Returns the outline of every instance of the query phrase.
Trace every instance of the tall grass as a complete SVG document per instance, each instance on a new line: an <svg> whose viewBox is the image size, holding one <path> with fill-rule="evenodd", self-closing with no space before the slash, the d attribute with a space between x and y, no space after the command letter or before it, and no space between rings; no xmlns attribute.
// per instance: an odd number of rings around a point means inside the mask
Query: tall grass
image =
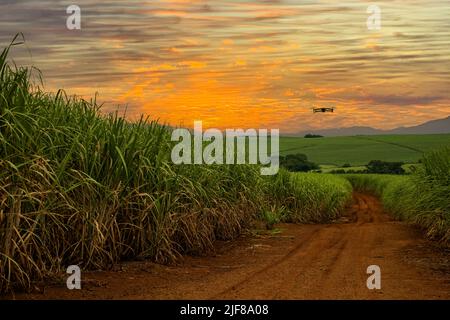
<svg viewBox="0 0 450 320"><path fill-rule="evenodd" d="M269 193L273 202L276 207L283 208L281 216L281 220L286 222L305 223L323 223L328 222L338 217L344 207L351 199L352 188L350 183L341 177L330 174L290 173L282 168L277 176L272 177L270 182Z"/></svg>
<svg viewBox="0 0 450 320"><path fill-rule="evenodd" d="M408 176L370 175L347 175L347 179L351 182L354 188L373 192L381 196L384 206L398 218L404 220L410 221L419 225L425 228L427 235L444 243L450 244L450 149L449 147L432 151L424 155L422 159L422 165L418 167L412 175Z"/></svg>
<svg viewBox="0 0 450 320"><path fill-rule="evenodd" d="M0 293L16 288L29 289L32 283L52 276L70 264L78 264L83 270L107 268L120 260L146 258L162 263L173 261L183 254L202 254L211 250L216 239L233 239L256 218L262 218L267 210L280 211L285 205L284 197L289 197L288 209L293 221L321 221L330 211L334 216L343 202L334 198L334 184L328 185L320 195L314 193L321 189L321 185L299 177L291 179L281 195L270 193L275 191L272 179L280 183L289 174L284 173L278 178L266 179L261 176L258 167L248 165L226 166L173 165L170 160L170 129L144 117L131 123L114 113L104 115L94 98L90 101L66 95L62 90L54 94L42 90L39 72L34 69L19 67L7 62L9 50L19 42L17 36L11 45L0 54ZM277 202L272 201L272 196L277 196Z"/></svg>
<svg viewBox="0 0 450 320"><path fill-rule="evenodd" d="M0 64L0 291L8 290L13 283L28 288L31 280L44 278L68 264L78 264L83 268L104 268L122 259L150 258L158 262L166 262L176 259L181 253L198 253L208 251L215 239L230 239L238 235L256 213L263 197L258 169L250 166L221 167L173 166L170 162L170 133L167 128L145 118L130 124L116 114L102 115L96 102L66 96L62 90L55 95L45 92L32 81L35 74L32 69L12 66L5 61L10 47L2 51Z"/></svg>

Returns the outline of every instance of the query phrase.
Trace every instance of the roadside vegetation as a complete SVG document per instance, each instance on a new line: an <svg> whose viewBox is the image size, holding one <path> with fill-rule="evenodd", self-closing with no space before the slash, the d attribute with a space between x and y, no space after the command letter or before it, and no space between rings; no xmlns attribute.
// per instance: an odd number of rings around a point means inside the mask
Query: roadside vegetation
<svg viewBox="0 0 450 320"><path fill-rule="evenodd" d="M404 167L406 165L402 162L392 162L377 160L371 160L366 166L362 166L354 168L349 164L345 164L339 169L332 169L328 171L328 173L337 174L353 173L358 174L392 174L399 175L409 173L412 171L407 172ZM408 166L411 168L411 165Z"/></svg>
<svg viewBox="0 0 450 320"><path fill-rule="evenodd" d="M280 156L279 160L280 162L280 166L291 172L307 172L313 170L319 169L318 165L308 160L307 156L303 154L289 154L285 156Z"/></svg>
<svg viewBox="0 0 450 320"><path fill-rule="evenodd" d="M279 208L280 212L281 221L287 222L304 223L318 223L329 222L339 217L340 212L351 199L352 189L351 184L345 179L341 177L328 174L302 173L291 173L286 170L281 169L277 175L270 178L269 185L269 193L273 202L274 207Z"/></svg>

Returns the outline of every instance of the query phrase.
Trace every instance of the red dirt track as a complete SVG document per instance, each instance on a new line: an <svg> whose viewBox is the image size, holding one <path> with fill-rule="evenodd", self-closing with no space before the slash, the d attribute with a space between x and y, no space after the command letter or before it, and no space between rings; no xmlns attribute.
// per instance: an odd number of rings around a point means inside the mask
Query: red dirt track
<svg viewBox="0 0 450 320"><path fill-rule="evenodd" d="M186 257L178 266L162 266L147 262L122 263L112 271L87 272L82 274L82 290L67 290L64 284L46 288L40 293L15 295L15 299L450 299L450 253L436 244L423 238L423 233L414 227L402 222L393 221L383 210L378 200L370 195L354 193L354 203L347 211L344 217L332 224L320 225L304 225L282 224L276 227L282 232L269 232L262 235L244 236L233 242L218 242L215 256L201 257ZM369 265L378 265L381 269L381 290L369 290L366 285L367 277L366 270Z"/></svg>

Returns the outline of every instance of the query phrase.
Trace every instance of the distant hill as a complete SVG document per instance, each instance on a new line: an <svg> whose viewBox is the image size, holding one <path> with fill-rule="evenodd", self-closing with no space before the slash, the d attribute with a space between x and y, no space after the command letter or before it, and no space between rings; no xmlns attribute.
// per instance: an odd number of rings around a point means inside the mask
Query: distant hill
<svg viewBox="0 0 450 320"><path fill-rule="evenodd" d="M416 126L406 127L401 127L390 130L383 130L377 129L370 127L361 126L357 126L341 128L334 128L300 132L292 135L293 136L303 136L309 133L313 134L317 134L325 136L343 136L366 135L376 135L399 134L435 134L450 133L450 115L447 118L429 121L422 124Z"/></svg>
<svg viewBox="0 0 450 320"><path fill-rule="evenodd" d="M420 125L409 127L401 127L388 131L389 134L433 134L446 133L450 133L450 116L443 119L434 120L424 123Z"/></svg>

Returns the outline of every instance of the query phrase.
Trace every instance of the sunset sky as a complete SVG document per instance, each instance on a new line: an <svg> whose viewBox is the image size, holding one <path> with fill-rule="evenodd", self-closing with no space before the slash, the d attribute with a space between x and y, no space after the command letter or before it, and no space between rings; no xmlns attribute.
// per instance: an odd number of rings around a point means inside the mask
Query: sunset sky
<svg viewBox="0 0 450 320"><path fill-rule="evenodd" d="M367 30L366 21L369 15L366 11L371 2L361 1L305 0L156 0L146 1L98 0L46 1L24 0L0 0L0 43L3 48L17 32L24 32L27 46L14 48L12 56L18 63L34 65L43 71L46 90L53 91L63 87L68 93L89 97L98 92L98 101L105 103L104 112L128 106L127 116L131 119L142 113L174 125L192 126L194 120L203 120L205 127L228 128L277 128L286 133L313 129L359 125L387 129L404 125L413 125L450 115L450 1L393 0L373 2L381 8L381 30ZM66 25L66 7L76 3L81 9L81 30L67 30ZM311 107L337 107L335 114L312 114Z"/></svg>

